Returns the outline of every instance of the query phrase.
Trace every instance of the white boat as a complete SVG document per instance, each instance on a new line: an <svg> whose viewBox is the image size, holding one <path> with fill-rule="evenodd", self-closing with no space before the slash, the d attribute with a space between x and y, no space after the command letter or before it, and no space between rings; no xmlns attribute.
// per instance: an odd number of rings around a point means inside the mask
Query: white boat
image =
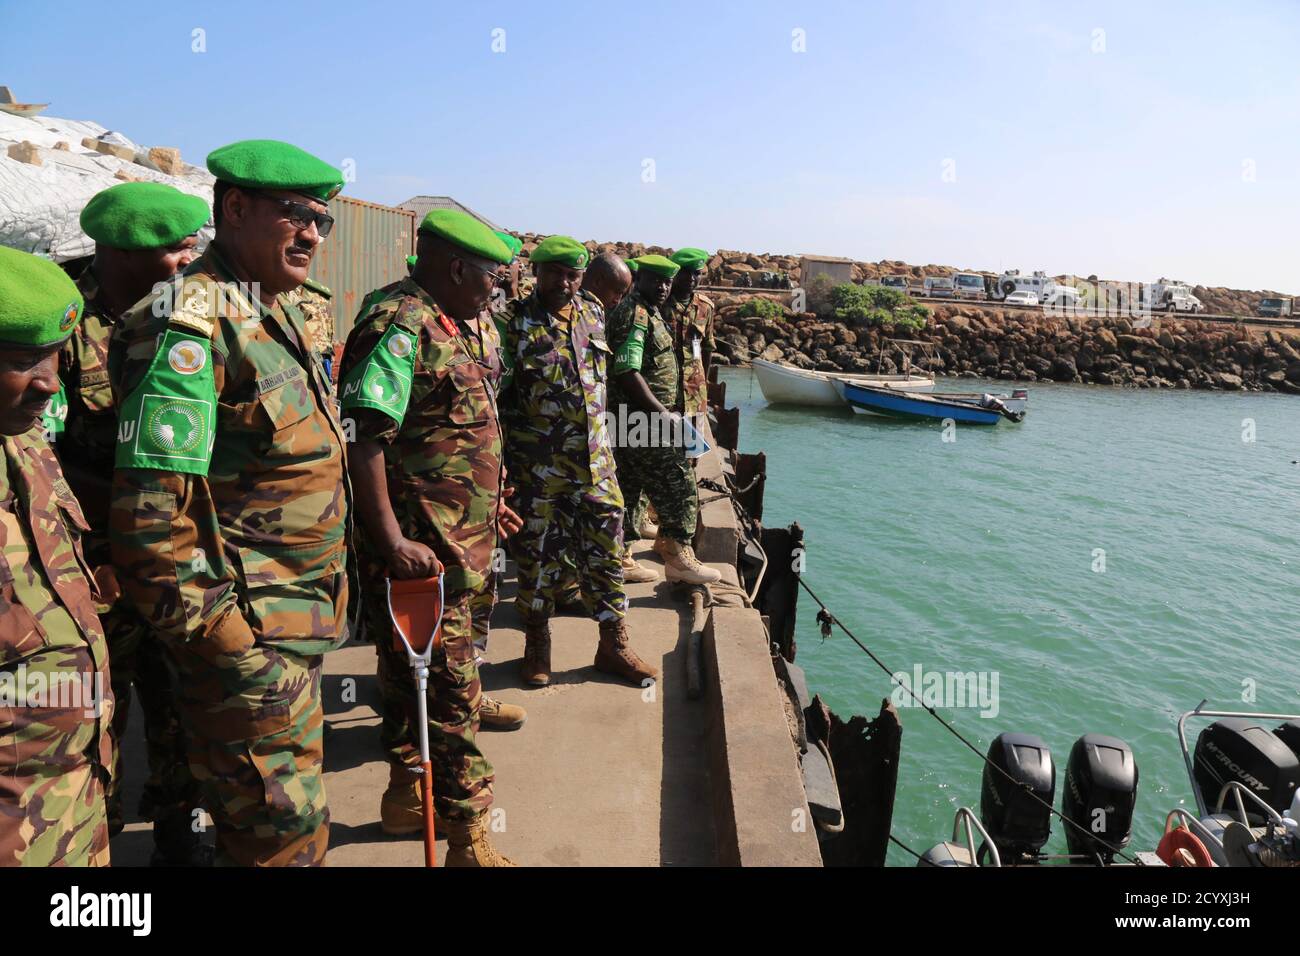
<svg viewBox="0 0 1300 956"><path fill-rule="evenodd" d="M750 362L765 398L771 404L841 407L846 403L834 385L836 378L858 384L892 388L904 391L928 391L934 388L934 377L924 374L888 375L873 374L852 376L802 369L792 366L753 358Z"/></svg>

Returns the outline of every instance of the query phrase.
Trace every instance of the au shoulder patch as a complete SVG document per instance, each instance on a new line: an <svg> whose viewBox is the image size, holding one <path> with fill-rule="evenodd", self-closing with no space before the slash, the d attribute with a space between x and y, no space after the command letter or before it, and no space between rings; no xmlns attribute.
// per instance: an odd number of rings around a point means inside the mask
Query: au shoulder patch
<svg viewBox="0 0 1300 956"><path fill-rule="evenodd" d="M120 417L115 458L116 468L138 468L199 475L207 475L214 439L216 396L209 339L191 334L187 329L168 328L145 376L123 404Z"/></svg>
<svg viewBox="0 0 1300 956"><path fill-rule="evenodd" d="M341 409L368 408L382 412L400 425L404 419L409 401L417 349L419 344L417 336L403 326L394 324L386 330L367 358L351 369L341 386Z"/></svg>

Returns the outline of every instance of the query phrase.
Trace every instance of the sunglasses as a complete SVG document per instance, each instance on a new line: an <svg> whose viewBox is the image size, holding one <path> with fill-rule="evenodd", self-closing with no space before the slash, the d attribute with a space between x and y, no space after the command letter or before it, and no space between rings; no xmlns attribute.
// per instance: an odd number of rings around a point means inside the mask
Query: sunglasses
<svg viewBox="0 0 1300 956"><path fill-rule="evenodd" d="M335 222L334 218L325 213L318 212L302 202L280 198L258 193L259 197L280 206L286 219L298 229L307 229L315 222L319 236L323 239L329 235Z"/></svg>
<svg viewBox="0 0 1300 956"><path fill-rule="evenodd" d="M500 287L508 281L508 275L492 271L476 264L466 259L460 259L463 263L493 278L493 287Z"/></svg>

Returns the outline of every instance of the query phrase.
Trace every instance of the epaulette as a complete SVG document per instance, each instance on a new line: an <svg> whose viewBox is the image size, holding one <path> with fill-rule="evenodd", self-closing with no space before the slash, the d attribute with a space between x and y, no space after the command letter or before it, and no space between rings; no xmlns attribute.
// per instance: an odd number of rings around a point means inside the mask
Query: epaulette
<svg viewBox="0 0 1300 956"><path fill-rule="evenodd" d="M333 294L331 290L323 284L309 277L303 282L303 287L320 295L327 299L331 299Z"/></svg>

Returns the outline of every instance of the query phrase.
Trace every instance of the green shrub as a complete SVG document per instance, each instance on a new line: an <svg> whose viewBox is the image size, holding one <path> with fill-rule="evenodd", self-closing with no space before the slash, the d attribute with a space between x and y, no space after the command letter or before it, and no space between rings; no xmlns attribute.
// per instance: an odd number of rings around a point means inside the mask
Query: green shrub
<svg viewBox="0 0 1300 956"><path fill-rule="evenodd" d="M741 306L737 314L741 317L759 317L769 319L780 320L784 318L784 308L777 302L770 299L758 297L750 299Z"/></svg>
<svg viewBox="0 0 1300 956"><path fill-rule="evenodd" d="M822 317L835 319L846 324L866 324L918 329L925 327L930 311L927 307L915 304L909 296L897 290L884 287L850 284L840 284L830 290L830 315Z"/></svg>

